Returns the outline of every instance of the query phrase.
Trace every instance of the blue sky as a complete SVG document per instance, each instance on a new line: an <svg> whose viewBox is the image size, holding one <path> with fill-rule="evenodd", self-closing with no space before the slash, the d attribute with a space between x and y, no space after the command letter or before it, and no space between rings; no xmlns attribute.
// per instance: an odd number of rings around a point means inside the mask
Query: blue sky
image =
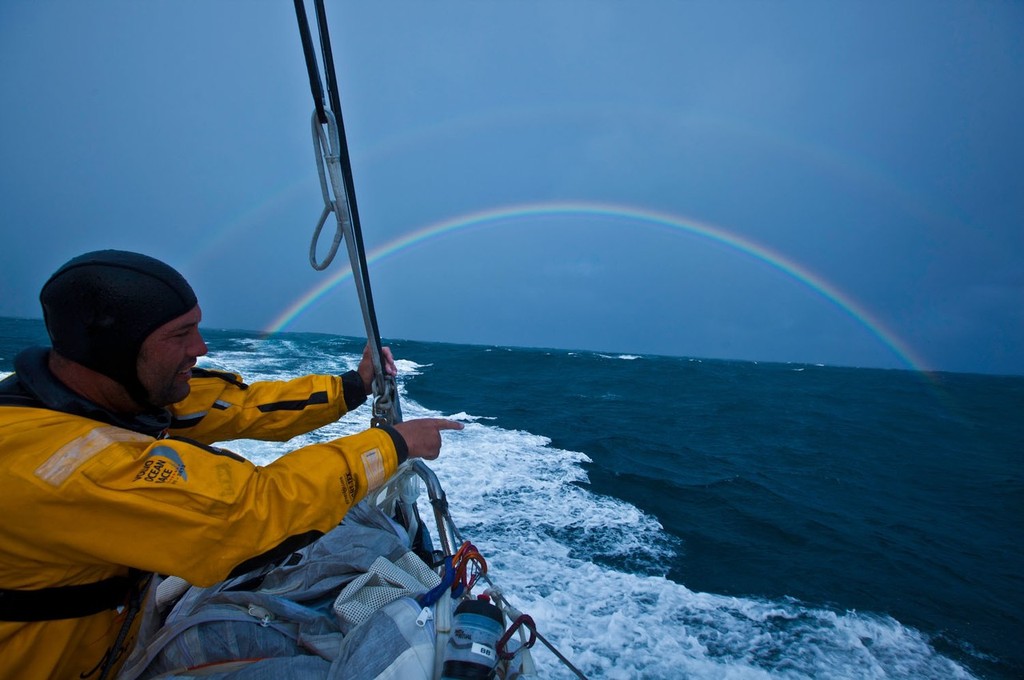
<svg viewBox="0 0 1024 680"><path fill-rule="evenodd" d="M1024 374L1024 4L1009 2L657 2L642 0L327 3L361 219L368 251L387 251L370 266L383 338L897 368ZM37 291L50 273L70 257L95 248L132 248L167 260L193 281L209 327L265 330L344 265L316 273L306 261L310 235L322 207L310 134L311 100L291 1L60 2L9 0L0 5L0 316L39 317ZM293 317L285 330L364 334L351 279L343 279ZM481 213L505 213L504 219L473 221ZM389 249L416 231L429 236Z"/></svg>

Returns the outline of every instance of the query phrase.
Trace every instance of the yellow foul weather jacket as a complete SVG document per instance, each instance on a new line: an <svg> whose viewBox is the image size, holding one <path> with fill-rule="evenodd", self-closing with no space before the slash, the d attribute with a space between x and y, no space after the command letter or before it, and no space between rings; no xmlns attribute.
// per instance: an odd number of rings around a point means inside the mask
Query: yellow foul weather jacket
<svg viewBox="0 0 1024 680"><path fill-rule="evenodd" d="M308 376L289 381L246 384L233 374L194 370L189 397L167 409L132 417L112 414L70 392L46 369L46 351L35 347L17 356L14 373L0 385L0 678L97 678L109 657L116 668L130 650L139 616L129 630L124 626L131 598L140 595L150 573L178 576L204 587L289 554L337 525L348 509L389 478L408 453L403 439L391 428L378 428L297 449L262 468L212 443L242 438L282 441L333 422L366 399L361 381L354 371L342 376Z"/></svg>

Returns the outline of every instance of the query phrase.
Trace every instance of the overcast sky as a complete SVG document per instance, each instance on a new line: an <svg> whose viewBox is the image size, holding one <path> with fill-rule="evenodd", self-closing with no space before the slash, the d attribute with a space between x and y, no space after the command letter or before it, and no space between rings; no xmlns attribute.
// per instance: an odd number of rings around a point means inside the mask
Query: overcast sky
<svg viewBox="0 0 1024 680"><path fill-rule="evenodd" d="M370 267L381 333L387 338L898 368L1024 374L1024 4L1017 2L728 2L621 0L327 2L366 250L379 254ZM200 297L206 327L266 330L287 317L284 330L365 335L350 277L297 311L303 297L345 268L340 259L324 274L308 266L309 238L322 208L309 126L312 103L291 1L149 0L144 2L4 0L0 5L0 316L39 317L37 290L57 266L86 250L123 247L162 258L186 274Z"/></svg>

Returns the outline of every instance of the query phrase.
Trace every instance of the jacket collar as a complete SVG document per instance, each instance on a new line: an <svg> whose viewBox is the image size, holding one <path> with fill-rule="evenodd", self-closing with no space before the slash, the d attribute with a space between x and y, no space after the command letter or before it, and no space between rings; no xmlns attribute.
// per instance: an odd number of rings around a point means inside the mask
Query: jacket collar
<svg viewBox="0 0 1024 680"><path fill-rule="evenodd" d="M77 394L64 385L48 368L49 348L31 347L18 354L14 361L15 373L21 390L37 400L45 408L87 418L155 437L160 436L171 423L171 413L166 409L158 408L139 414L126 414L112 412Z"/></svg>

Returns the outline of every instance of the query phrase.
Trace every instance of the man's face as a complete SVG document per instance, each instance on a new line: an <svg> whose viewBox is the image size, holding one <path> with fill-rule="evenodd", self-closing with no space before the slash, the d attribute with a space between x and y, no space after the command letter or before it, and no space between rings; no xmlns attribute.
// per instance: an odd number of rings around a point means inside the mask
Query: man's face
<svg viewBox="0 0 1024 680"><path fill-rule="evenodd" d="M183 400L190 392L191 369L196 363L197 357L207 354L207 347L198 329L201 318L201 311L198 305L191 310L159 327L146 338L140 349L137 362L138 377L146 391L152 404L158 406L166 406Z"/></svg>

